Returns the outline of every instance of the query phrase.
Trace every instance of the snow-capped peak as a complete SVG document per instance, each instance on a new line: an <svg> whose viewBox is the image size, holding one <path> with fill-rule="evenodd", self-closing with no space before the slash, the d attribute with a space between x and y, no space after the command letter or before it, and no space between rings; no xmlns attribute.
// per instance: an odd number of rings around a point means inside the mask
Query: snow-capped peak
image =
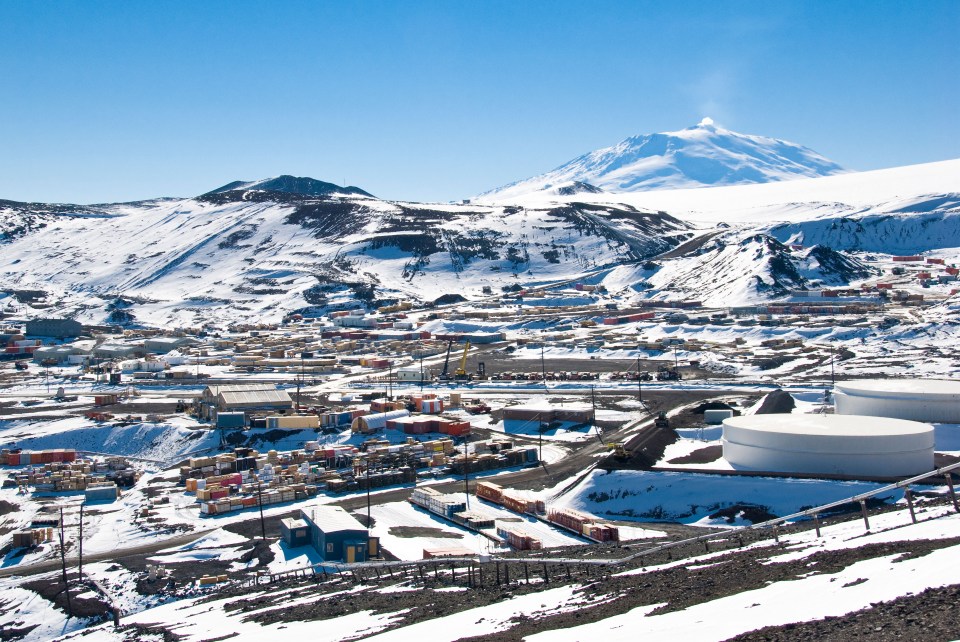
<svg viewBox="0 0 960 642"><path fill-rule="evenodd" d="M718 126L712 118L704 117L697 125L679 131L633 136L609 147L590 152L572 160L549 172L490 191L480 196L481 200L502 201L533 192L553 190L560 185L576 182L587 183L609 192L625 192L770 182L835 174L845 172L838 164L805 147L785 141L761 136L741 134Z"/></svg>

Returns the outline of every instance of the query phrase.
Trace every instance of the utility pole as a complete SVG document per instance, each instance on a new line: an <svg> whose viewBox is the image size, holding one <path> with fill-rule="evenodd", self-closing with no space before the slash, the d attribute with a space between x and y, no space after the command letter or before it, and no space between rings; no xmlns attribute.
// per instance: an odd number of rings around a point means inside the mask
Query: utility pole
<svg viewBox="0 0 960 642"><path fill-rule="evenodd" d="M370 462L368 458L366 462L366 492L367 514L367 522L368 538L370 537L371 523L371 496L370 473Z"/></svg>
<svg viewBox="0 0 960 642"><path fill-rule="evenodd" d="M831 358L830 362L831 370L831 385L835 385L834 357L835 351L835 347L831 344L830 348L831 352Z"/></svg>
<svg viewBox="0 0 960 642"><path fill-rule="evenodd" d="M301 349L300 358L300 377L297 386L297 411L299 412L301 408L301 402L300 393L301 387L304 383L304 362L305 352Z"/></svg>
<svg viewBox="0 0 960 642"><path fill-rule="evenodd" d="M85 501L80 504L80 512L79 535L78 545L79 549L78 556L79 554L79 563L78 574L82 583L83 578L83 516L85 505Z"/></svg>
<svg viewBox="0 0 960 642"><path fill-rule="evenodd" d="M538 458L542 466L543 461L542 452L542 439L544 430L542 418L542 412L538 416L539 423L538 436Z"/></svg>
<svg viewBox="0 0 960 642"><path fill-rule="evenodd" d="M263 512L262 491L261 480L258 479L257 483L258 489L258 501L260 517L261 533L261 539L265 541L265 525Z"/></svg>
<svg viewBox="0 0 960 642"><path fill-rule="evenodd" d="M421 395L423 392L424 377L423 374L423 350L421 344L420 349L420 359L419 357L420 365L420 389Z"/></svg>
<svg viewBox="0 0 960 642"><path fill-rule="evenodd" d="M63 514L63 508L61 505L60 510L59 539L60 541L60 551L62 571L62 579L66 596L67 608L68 617L72 617L72 607L68 583L65 555L64 519Z"/></svg>
<svg viewBox="0 0 960 642"><path fill-rule="evenodd" d="M541 368L544 386L546 391L548 392L547 381L545 369L544 354L544 343L541 343Z"/></svg>
<svg viewBox="0 0 960 642"><path fill-rule="evenodd" d="M469 510L469 440L469 435L465 437L464 448L464 489L466 500L466 506Z"/></svg>
<svg viewBox="0 0 960 642"><path fill-rule="evenodd" d="M602 436L601 430L596 424L596 417L595 419L596 411L595 386L591 386L591 398L593 415L592 416L594 428L595 428L597 433L598 439L601 444L604 444Z"/></svg>
<svg viewBox="0 0 960 642"><path fill-rule="evenodd" d="M637 363L637 367L638 389L638 401L642 406L642 381L640 367L640 358L638 350Z"/></svg>

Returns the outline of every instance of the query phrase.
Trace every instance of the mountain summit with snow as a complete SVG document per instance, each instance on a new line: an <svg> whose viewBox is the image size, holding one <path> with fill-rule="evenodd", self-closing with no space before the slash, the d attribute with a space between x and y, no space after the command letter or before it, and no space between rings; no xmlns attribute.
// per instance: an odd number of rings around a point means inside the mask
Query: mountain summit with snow
<svg viewBox="0 0 960 642"><path fill-rule="evenodd" d="M742 134L717 126L711 118L705 118L695 126L679 131L636 136L626 139L615 145L584 154L546 173L501 187L480 195L481 200L503 201L534 192L562 193L574 183L588 184L607 192L625 192L762 183L831 175L845 172L840 165L805 147L786 141L760 136Z"/></svg>

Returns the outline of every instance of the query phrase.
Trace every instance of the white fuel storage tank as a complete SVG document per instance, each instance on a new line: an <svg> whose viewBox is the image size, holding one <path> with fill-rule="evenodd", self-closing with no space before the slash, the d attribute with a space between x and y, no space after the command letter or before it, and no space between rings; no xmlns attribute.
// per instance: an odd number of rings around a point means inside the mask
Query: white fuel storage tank
<svg viewBox="0 0 960 642"><path fill-rule="evenodd" d="M734 417L723 420L722 456L737 469L790 473L826 474L859 477L891 477L910 476L930 471L934 468L934 428L926 423L878 417L810 414L768 414Z"/></svg>
<svg viewBox="0 0 960 642"><path fill-rule="evenodd" d="M937 379L867 379L837 382L834 388L836 413L842 415L865 415L931 422L960 424L960 381Z"/></svg>

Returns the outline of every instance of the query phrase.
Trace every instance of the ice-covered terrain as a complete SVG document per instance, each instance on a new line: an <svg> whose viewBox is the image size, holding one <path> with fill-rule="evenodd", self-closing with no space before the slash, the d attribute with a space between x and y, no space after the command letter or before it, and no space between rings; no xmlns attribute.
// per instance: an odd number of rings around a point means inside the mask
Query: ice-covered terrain
<svg viewBox="0 0 960 642"><path fill-rule="evenodd" d="M616 193L577 188L559 193L539 192L503 199L495 194L480 204L430 204L391 202L312 179L288 177L232 184L193 199L165 199L125 204L85 206L0 202L0 306L23 316L67 315L88 323L137 323L156 326L196 326L212 321L275 321L292 312L319 314L339 309L380 305L401 299L428 302L441 298L475 300L510 289L575 281L600 284L627 300L692 298L714 306L762 302L794 289L855 285L880 273L865 262L887 254L922 253L952 262L960 259L960 159L885 170L750 185Z"/></svg>

